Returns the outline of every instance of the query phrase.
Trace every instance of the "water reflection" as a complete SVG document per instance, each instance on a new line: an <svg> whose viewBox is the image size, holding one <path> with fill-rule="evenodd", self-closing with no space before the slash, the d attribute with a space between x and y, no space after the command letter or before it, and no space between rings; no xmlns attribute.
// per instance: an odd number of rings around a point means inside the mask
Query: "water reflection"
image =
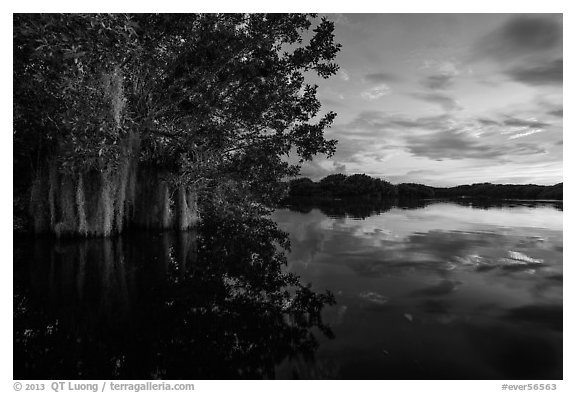
<svg viewBox="0 0 576 393"><path fill-rule="evenodd" d="M207 216L197 233L135 234L129 237L53 243L47 240L14 240L14 375L15 379L105 379L109 378L132 379L166 378L171 379L274 378L275 366L285 358L311 362L318 347L318 337L331 337L331 332L321 319L322 307L333 302L331 294L321 294L302 284L295 275L281 270L286 261L281 247L287 245L285 235L268 219L238 211L223 217Z"/></svg>
<svg viewBox="0 0 576 393"><path fill-rule="evenodd" d="M526 202L476 203L468 200L455 203L428 201L395 205L381 201L339 201L317 205L300 202L274 212L273 221L241 210L222 216L206 216L197 233L136 234L118 239L61 242L16 240L14 250L14 375L15 379L136 378L197 379L228 378L455 379L562 379L562 295L563 277L562 208L556 204ZM289 238L292 252L283 255Z"/></svg>
<svg viewBox="0 0 576 393"><path fill-rule="evenodd" d="M563 201L502 200L480 199L465 198L457 199L441 202L439 200L425 199L407 199L395 200L379 198L363 197L333 198L316 198L302 197L298 198L294 197L284 201L283 205L293 211L304 213L310 213L313 209L317 209L327 216L333 218L344 218L361 219L387 212L393 208L408 209L417 209L440 204L441 203L445 205L470 207L470 208L487 210L502 209L507 209L513 207L524 207L528 208L545 207L561 211L563 210Z"/></svg>
<svg viewBox="0 0 576 393"><path fill-rule="evenodd" d="M562 379L562 206L557 203L516 202L508 201L495 204L462 200L456 203L429 201L399 206L370 203L364 209L357 206L351 211L337 201L338 208L303 202L275 211L274 219L291 235L292 251L288 257L288 269L322 288L330 288L336 295L337 305L325 310L325 319L333 326L336 340L322 344L317 354L316 364L330 363L331 374L339 378L366 379ZM297 377L299 367L285 361L278 373L287 377Z"/></svg>

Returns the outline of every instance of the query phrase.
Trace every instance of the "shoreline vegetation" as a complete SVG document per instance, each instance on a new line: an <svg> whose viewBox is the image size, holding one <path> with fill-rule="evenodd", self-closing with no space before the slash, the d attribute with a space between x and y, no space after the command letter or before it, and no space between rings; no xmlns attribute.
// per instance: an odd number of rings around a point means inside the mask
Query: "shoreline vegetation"
<svg viewBox="0 0 576 393"><path fill-rule="evenodd" d="M525 185L509 184L480 183L450 187L435 187L414 183L403 183L395 185L384 180L363 174L349 175L335 174L327 176L316 182L306 177L294 179L284 184L286 186L285 197L280 200L279 206L289 206L297 210L308 211L311 201L324 208L331 214L342 210L353 214L353 216L364 217L375 211L386 211L395 206L406 206L423 205L426 201L444 199L458 202L465 201L472 201L477 205L482 206L484 201L533 201L559 203L563 203L563 182L549 186L529 184ZM34 230L27 222L27 214L24 201L15 199L14 222L14 233L18 235L32 235L42 233ZM169 224L159 228L160 231L179 230L186 230L194 227L198 220L197 215L186 227L173 225L174 219L170 217ZM54 210L49 208L34 217L34 224ZM130 229L150 229L152 226L135 226ZM165 214L161 214L158 219L166 219ZM61 209L65 210L66 206L63 200ZM149 212L150 220L154 216L153 212ZM63 236L60 232L57 237ZM75 205L71 203L70 208ZM161 193L167 195L171 193Z"/></svg>
<svg viewBox="0 0 576 393"><path fill-rule="evenodd" d="M529 184L503 184L481 183L462 185L451 187L435 187L414 183L403 183L396 185L378 178L374 178L364 174L356 174L348 176L341 174L334 174L325 177L316 182L308 178L300 178L289 181L288 199L299 198L328 199L347 198L373 198L393 200L430 199L449 199L460 198L491 199L540 200L563 201L563 183L548 186Z"/></svg>
<svg viewBox="0 0 576 393"><path fill-rule="evenodd" d="M316 85L307 81L309 74L325 79L335 75L340 67L334 62L341 45L334 40L334 22L314 14L16 14L13 20L14 40L13 204L14 232L61 237L111 237L133 229L190 231L207 212L219 209L224 215L237 210L244 214L261 214L283 197L286 185L281 179L298 175L300 166L287 164L282 157L295 149L301 163L319 154L334 155L337 140L325 139L324 131L337 117L333 111L322 113Z"/></svg>

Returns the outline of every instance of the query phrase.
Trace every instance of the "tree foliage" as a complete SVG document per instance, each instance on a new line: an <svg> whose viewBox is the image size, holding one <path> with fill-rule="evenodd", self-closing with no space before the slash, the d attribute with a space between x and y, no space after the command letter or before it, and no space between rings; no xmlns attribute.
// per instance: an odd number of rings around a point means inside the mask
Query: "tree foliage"
<svg viewBox="0 0 576 393"><path fill-rule="evenodd" d="M73 173L96 169L100 171L114 167L122 157L128 139L135 136L138 141L140 162L167 171L173 183L213 185L223 178L246 180L252 190L296 173L298 168L287 165L281 157L294 149L304 161L319 153L332 155L336 142L324 139L323 132L336 117L331 111L319 117L320 103L317 98L317 86L306 83L305 74L311 72L326 78L336 73L338 66L333 62L341 45L334 42L333 23L324 18L301 14L18 14L14 18L14 137L15 165L35 171L49 160L56 161L62 171Z"/></svg>
<svg viewBox="0 0 576 393"><path fill-rule="evenodd" d="M341 174L333 174L325 177L316 183L307 178L295 179L290 182L289 189L290 196L310 196L333 197L365 197L394 198L398 195L397 187L384 180L377 178L373 178L364 174L356 174L348 176Z"/></svg>
<svg viewBox="0 0 576 393"><path fill-rule="evenodd" d="M445 188L434 187L415 183L403 183L394 185L382 179L374 178L364 174L356 174L349 176L342 174L331 174L316 182L308 178L299 178L289 181L289 196L294 197L366 197L397 198L407 200L412 199L457 198L465 197L470 198L481 198L504 199L563 200L563 182L552 186L546 186L530 184L526 185L479 183L470 185L462 185Z"/></svg>

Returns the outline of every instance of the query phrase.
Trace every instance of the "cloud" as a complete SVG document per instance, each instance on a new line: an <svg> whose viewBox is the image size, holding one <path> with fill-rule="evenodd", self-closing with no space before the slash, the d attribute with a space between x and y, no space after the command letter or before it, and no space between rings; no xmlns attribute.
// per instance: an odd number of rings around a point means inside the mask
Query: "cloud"
<svg viewBox="0 0 576 393"><path fill-rule="evenodd" d="M447 114L444 114L436 116L431 116L415 118L393 117L389 118L388 121L391 126L396 128L436 130L443 129L447 128L451 122L451 117Z"/></svg>
<svg viewBox="0 0 576 393"><path fill-rule="evenodd" d="M370 101L378 99L390 93L391 91L390 87L388 85L384 84L380 84L380 85L374 87L370 89L366 90L361 93L362 98L363 98Z"/></svg>
<svg viewBox="0 0 576 393"><path fill-rule="evenodd" d="M394 122L410 121L403 116L395 114L391 114L381 111L376 111L364 111L360 113L351 121L346 124L335 125L330 130L329 137L337 139L339 141L336 152L333 158L340 162L361 164L361 163L386 160L402 151L403 146L398 142L401 142L401 130L405 127ZM424 119L423 122L431 123L436 120L430 119Z"/></svg>
<svg viewBox="0 0 576 393"><path fill-rule="evenodd" d="M443 109L449 112L462 109L456 100L450 96L442 93L430 92L419 92L411 94L412 97L425 101L440 105Z"/></svg>
<svg viewBox="0 0 576 393"><path fill-rule="evenodd" d="M431 75L426 78L421 82L423 86L429 89L434 90L444 90L448 88L453 84L453 80L454 76L449 74L440 74L438 75Z"/></svg>
<svg viewBox="0 0 576 393"><path fill-rule="evenodd" d="M499 126L501 123L497 121L489 119L479 118L481 119L477 119L478 123L483 126Z"/></svg>
<svg viewBox="0 0 576 393"><path fill-rule="evenodd" d="M322 160L313 160L302 163L300 172L300 176L305 177L311 178L313 180L318 180L322 178L331 174L340 173L346 173L346 165L342 163L336 161Z"/></svg>
<svg viewBox="0 0 576 393"><path fill-rule="evenodd" d="M558 15L531 15L529 16L516 16L508 20L496 30L483 37L474 47L474 56L476 59L485 58L489 58L493 60L504 62L540 53L548 52L552 49L561 47L563 42L561 19Z"/></svg>
<svg viewBox="0 0 576 393"><path fill-rule="evenodd" d="M338 74L342 80L347 81L349 81L350 80L350 76L346 69L341 68L338 73Z"/></svg>
<svg viewBox="0 0 576 393"><path fill-rule="evenodd" d="M453 159L476 158L493 158L499 155L494 153L490 147L486 145L482 145L463 134L455 133L451 131L442 131L437 133L432 133L424 136L410 137L407 138L408 145L407 148L409 152L416 156L429 158L434 160Z"/></svg>
<svg viewBox="0 0 576 393"><path fill-rule="evenodd" d="M520 161L525 162L543 159L540 154L547 153L547 148L551 148L550 144L544 143L542 138L531 139L527 142L521 142L520 138L545 131L550 124L536 119L505 115L494 118L487 117L477 118L463 118L447 112L437 116L411 117L403 114L372 110L362 112L349 123L335 126L331 130L330 138L337 138L339 142L334 159L341 163L350 164L349 168L363 167L381 162L391 162L393 157L409 154L416 158L425 158L437 161L474 159L501 164Z"/></svg>
<svg viewBox="0 0 576 393"><path fill-rule="evenodd" d="M504 133L511 133L520 129L536 129L547 128L552 124L532 119L525 119L519 118L512 116L506 115L504 120L498 120L483 118L476 119L476 121L481 127L488 128L493 128L498 129Z"/></svg>
<svg viewBox="0 0 576 393"><path fill-rule="evenodd" d="M563 82L563 59L558 59L551 62L536 64L538 65L526 66L519 66L509 69L504 73L515 81L531 85L561 85Z"/></svg>
<svg viewBox="0 0 576 393"><path fill-rule="evenodd" d="M509 118L505 120L500 124L511 127L520 127L537 129L542 128L549 126L549 124L547 123L529 119L529 120L522 119L516 118Z"/></svg>
<svg viewBox="0 0 576 393"><path fill-rule="evenodd" d="M476 120L477 124L483 131L480 135L485 132L496 132L502 135L514 134L508 137L509 140L527 136L545 131L552 124L536 120L535 118L528 119L524 119L511 116L505 116L504 120L497 121L497 120L482 118Z"/></svg>
<svg viewBox="0 0 576 393"><path fill-rule="evenodd" d="M377 83L381 83L396 82L400 79L395 75L390 73L386 73L382 72L383 73L373 73L364 75L364 80L368 82Z"/></svg>
<svg viewBox="0 0 576 393"><path fill-rule="evenodd" d="M335 134L330 134L331 138L348 136L359 137L363 139L370 138L372 143L374 138L391 138L400 131L405 129L424 130L439 130L449 128L452 120L451 116L447 114L414 118L399 114L392 114L381 111L376 111L363 111L347 124L331 127Z"/></svg>
<svg viewBox="0 0 576 393"><path fill-rule="evenodd" d="M519 138L531 135L537 133L543 132L545 130L539 129L530 129L530 130L523 132L518 133L509 137L508 139L510 140Z"/></svg>
<svg viewBox="0 0 576 393"><path fill-rule="evenodd" d="M440 161L446 159L497 159L495 158L505 159L513 155L533 155L547 152L544 148L533 144L523 143L511 145L501 144L487 144L465 133L460 133L450 130L433 133L407 138L407 150L414 155Z"/></svg>
<svg viewBox="0 0 576 393"><path fill-rule="evenodd" d="M436 60L426 59L420 68L426 70L432 70L440 74L453 76L461 74L460 67L460 63L455 60L442 60L440 61Z"/></svg>
<svg viewBox="0 0 576 393"><path fill-rule="evenodd" d="M563 116L563 109L556 109L558 110L552 110L547 113L553 116L562 118Z"/></svg>

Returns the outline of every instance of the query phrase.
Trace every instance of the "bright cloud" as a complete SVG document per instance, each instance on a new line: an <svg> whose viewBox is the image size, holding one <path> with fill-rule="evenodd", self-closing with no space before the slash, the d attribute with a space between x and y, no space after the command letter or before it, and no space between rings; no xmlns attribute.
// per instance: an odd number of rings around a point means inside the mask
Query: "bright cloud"
<svg viewBox="0 0 576 393"><path fill-rule="evenodd" d="M391 91L390 87L385 84L381 84L377 86L364 91L361 94L362 98L363 98L367 100L375 100L380 98L390 93Z"/></svg>

